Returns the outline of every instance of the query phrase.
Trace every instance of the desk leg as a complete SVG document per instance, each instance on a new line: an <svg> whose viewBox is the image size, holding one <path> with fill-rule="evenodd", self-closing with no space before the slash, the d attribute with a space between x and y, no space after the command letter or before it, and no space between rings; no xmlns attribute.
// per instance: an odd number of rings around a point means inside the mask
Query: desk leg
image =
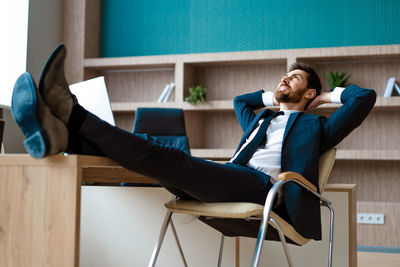
<svg viewBox="0 0 400 267"><path fill-rule="evenodd" d="M76 166L65 166L61 164L45 166L38 164L37 166L7 165L0 166L0 266L79 266L79 237L80 215L80 196L81 174Z"/></svg>

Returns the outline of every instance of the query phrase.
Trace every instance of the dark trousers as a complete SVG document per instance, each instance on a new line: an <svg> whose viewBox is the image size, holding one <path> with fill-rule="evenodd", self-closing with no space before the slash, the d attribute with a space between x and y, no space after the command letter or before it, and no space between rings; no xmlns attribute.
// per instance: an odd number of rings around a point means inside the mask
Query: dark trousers
<svg viewBox="0 0 400 267"><path fill-rule="evenodd" d="M231 163L221 164L190 156L179 150L167 147L147 141L131 133L110 125L90 113L89 112L78 131L70 132L70 137L67 153L105 156L115 161L125 168L157 180L178 197L195 199L207 202L251 202L264 204L267 192L272 186L269 180L269 176L263 173L247 167Z"/></svg>

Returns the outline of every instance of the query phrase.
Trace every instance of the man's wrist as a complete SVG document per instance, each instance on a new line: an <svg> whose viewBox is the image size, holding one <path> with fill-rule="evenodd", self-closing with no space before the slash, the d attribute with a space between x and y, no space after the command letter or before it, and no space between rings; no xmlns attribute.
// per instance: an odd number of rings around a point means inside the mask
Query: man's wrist
<svg viewBox="0 0 400 267"><path fill-rule="evenodd" d="M264 106L273 106L274 104L274 93L270 91L269 91L262 93L262 100L264 104Z"/></svg>
<svg viewBox="0 0 400 267"><path fill-rule="evenodd" d="M333 103L341 104L342 103L341 100L341 96L342 92L346 89L343 87L336 87L330 94L330 102Z"/></svg>

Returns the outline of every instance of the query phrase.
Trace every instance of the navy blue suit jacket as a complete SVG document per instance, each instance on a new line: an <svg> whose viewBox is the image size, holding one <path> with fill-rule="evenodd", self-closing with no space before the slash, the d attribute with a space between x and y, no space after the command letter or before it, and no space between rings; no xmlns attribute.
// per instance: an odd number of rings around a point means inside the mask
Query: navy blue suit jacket
<svg viewBox="0 0 400 267"><path fill-rule="evenodd" d="M319 189L318 177L319 156L328 149L335 146L353 130L361 124L373 107L376 99L376 94L373 90L361 88L355 85L351 85L344 90L341 96L342 106L328 118L321 116L300 112L291 114L288 120L283 139L281 159L281 172L293 171L301 174ZM305 237L320 240L321 236L320 203L318 199L294 183L287 183L283 188L283 204L291 223L299 233ZM239 96L234 99L234 106L237 117L244 133L237 149L239 149L255 128L259 119L271 116L276 112L268 109L263 110L256 115L253 110L263 108L262 96L263 90L257 92Z"/></svg>

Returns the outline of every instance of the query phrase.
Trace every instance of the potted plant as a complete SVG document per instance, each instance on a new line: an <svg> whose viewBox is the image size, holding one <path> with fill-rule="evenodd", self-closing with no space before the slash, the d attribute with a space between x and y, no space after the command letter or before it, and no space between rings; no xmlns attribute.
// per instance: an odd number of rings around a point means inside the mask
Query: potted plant
<svg viewBox="0 0 400 267"><path fill-rule="evenodd" d="M207 89L199 85L197 85L197 86L189 88L189 97L186 97L185 100L186 101L193 105L196 105L198 101L199 102L205 102L206 90Z"/></svg>
<svg viewBox="0 0 400 267"><path fill-rule="evenodd" d="M346 72L342 72L340 75L336 69L334 72L328 72L326 73L328 86L333 90L336 87L345 87L348 85L347 82L350 76Z"/></svg>

